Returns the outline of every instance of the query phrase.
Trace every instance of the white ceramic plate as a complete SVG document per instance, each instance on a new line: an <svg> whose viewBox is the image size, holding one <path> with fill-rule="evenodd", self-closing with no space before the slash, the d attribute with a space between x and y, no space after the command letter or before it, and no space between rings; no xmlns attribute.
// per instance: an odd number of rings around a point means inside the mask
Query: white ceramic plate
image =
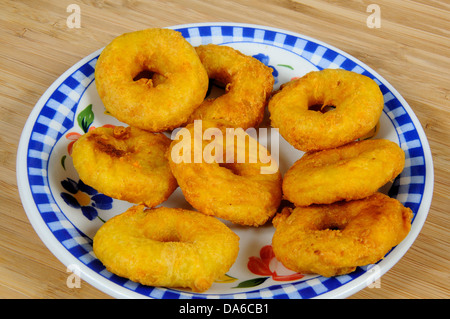
<svg viewBox="0 0 450 319"><path fill-rule="evenodd" d="M68 70L53 83L40 99L31 113L22 133L17 158L17 179L23 205L32 225L42 240L57 258L68 267L80 274L81 278L106 293L119 298L344 298L371 284L392 267L404 254L412 244L424 224L430 204L433 190L433 171L431 155L427 139L416 116L407 103L391 85L368 66L342 51L321 42L293 32L261 26L231 23L208 23L175 26L193 46L210 43L230 46L256 58L271 67L276 81L274 89L293 78L301 76L310 71L326 68L342 68L367 75L378 83L384 96L385 104L376 138L385 138L397 142L406 153L406 165L400 176L390 185L382 190L413 210L414 214L411 231L405 240L389 252L380 263L359 268L351 274L329 278L313 275L295 274L285 268L274 258L268 263L264 263L260 257L270 253L274 228L269 224L259 228L237 226L227 223L241 238L239 255L235 263L224 278L216 283L205 293L193 293L187 290L159 288L141 285L115 275L107 271L92 252L92 238L96 231L106 220L130 207L130 203L114 200L101 194L81 183L71 161L70 152L71 144L82 134L92 127L124 124L107 114L96 90L94 79L95 65L101 49L83 59ZM267 139L260 137L260 143L270 145L272 153L278 152L280 168L283 174L302 154L291 146L274 130L268 129ZM190 208L179 189L162 206Z"/></svg>

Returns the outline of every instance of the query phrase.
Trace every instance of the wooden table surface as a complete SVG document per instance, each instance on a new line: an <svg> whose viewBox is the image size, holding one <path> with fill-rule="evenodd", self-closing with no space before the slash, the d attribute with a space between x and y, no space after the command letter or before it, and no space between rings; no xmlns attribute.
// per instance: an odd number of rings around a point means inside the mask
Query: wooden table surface
<svg viewBox="0 0 450 319"><path fill-rule="evenodd" d="M236 22L257 24L280 28L309 36L339 48L367 64L394 86L410 105L422 124L429 141L434 161L435 179L433 200L426 223L413 245L400 261L382 277L378 288L365 288L349 298L449 298L449 216L450 206L449 173L450 121L450 3L446 0L387 1L383 0L334 1L328 0L245 0L207 1L191 0L169 1L109 0L27 0L1 0L0 5L0 170L1 179L0 206L0 298L111 298L82 280L80 288L68 288L66 281L69 275L65 267L43 244L30 224L22 206L17 189L16 172L16 154L21 132L28 116L41 95L61 74L79 60L110 42L113 38L123 33L141 29L202 22ZM80 7L80 28L69 28L67 21L71 13L66 11L71 3ZM380 22L379 27L372 25L370 4L378 5Z"/></svg>

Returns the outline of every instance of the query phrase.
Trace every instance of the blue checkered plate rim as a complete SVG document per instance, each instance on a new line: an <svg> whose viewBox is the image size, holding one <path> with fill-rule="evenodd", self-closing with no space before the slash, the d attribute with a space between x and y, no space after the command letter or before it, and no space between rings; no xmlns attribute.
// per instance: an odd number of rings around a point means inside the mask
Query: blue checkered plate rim
<svg viewBox="0 0 450 319"><path fill-rule="evenodd" d="M411 230L407 238L394 248L377 264L360 267L354 272L346 275L327 278L319 276L308 276L290 281L279 281L253 274L253 279L231 284L221 290L198 294L190 291L140 285L108 272L92 252L92 236L79 227L68 206L61 201L61 190L54 185L64 185L65 189L84 188L94 204L88 208L72 203L72 208L81 208L85 217L95 217L103 209L110 209L114 204L109 199L70 177L56 184L52 180L55 168L67 170L66 156L60 157L59 144L67 145L68 132L73 132L73 137L80 133L80 112L87 110L86 96L95 94L94 69L101 49L82 59L57 79L40 98L30 115L23 130L18 150L17 163L17 178L21 199L29 220L42 241L57 258L71 270L76 269L83 280L116 298L215 298L255 299L266 298L344 298L372 284L399 261L413 243L426 220L432 197L434 176L431 153L425 133L410 106L388 82L368 66L346 53L325 43L297 33L264 26L235 23L203 23L169 27L178 31L194 46L211 43L231 46L258 59L272 68L275 79L275 89L281 84L310 71L328 68L341 68L363 74L377 82L384 96L384 117L386 136L397 142L406 154L405 169L394 181L387 193L412 209L414 216ZM96 117L105 115L97 109L92 112ZM232 276L227 277L228 283L237 279ZM55 165L55 154L60 165Z"/></svg>

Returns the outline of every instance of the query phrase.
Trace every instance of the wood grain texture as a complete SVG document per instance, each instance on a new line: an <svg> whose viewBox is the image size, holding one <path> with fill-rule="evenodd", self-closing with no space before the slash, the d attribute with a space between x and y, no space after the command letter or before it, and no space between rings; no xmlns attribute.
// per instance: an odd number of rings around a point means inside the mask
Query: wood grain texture
<svg viewBox="0 0 450 319"><path fill-rule="evenodd" d="M69 274L63 264L59 262L41 241L29 223L18 194L15 168L16 154L21 132L29 114L39 98L58 76L85 56L102 47L122 33L152 27L163 27L180 24L203 22L232 22L251 23L281 28L313 37L343 50L370 66L394 86L411 106L423 126L431 147L435 172L434 197L426 223L414 244L401 260L381 278L379 288L366 288L349 298L446 298L450 297L449 260L450 154L449 150L450 104L450 3L444 0L391 1L381 0L330 1L322 0L251 0L205 1L191 0L169 1L101 0L86 1L66 0L25 0L21 1L3 0L0 4L0 202L0 298L111 298L85 282L81 281L81 288L67 288L66 281ZM66 24L67 15L66 8L73 2L81 7L81 28L69 29ZM381 11L381 28L367 28L366 20L370 13L365 11L370 3L379 4Z"/></svg>

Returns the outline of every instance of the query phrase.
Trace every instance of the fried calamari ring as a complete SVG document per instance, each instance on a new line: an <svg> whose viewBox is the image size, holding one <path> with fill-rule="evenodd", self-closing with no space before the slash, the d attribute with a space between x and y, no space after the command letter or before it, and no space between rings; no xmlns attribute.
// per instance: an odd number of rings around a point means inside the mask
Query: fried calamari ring
<svg viewBox="0 0 450 319"><path fill-rule="evenodd" d="M337 147L352 141L366 134L375 127L380 117L384 103L383 96L377 84L368 77L350 71L335 69L324 69L324 70L310 72L303 77L285 84L271 99L268 106L271 118L271 125L279 129L280 134L297 149L307 152ZM324 113L313 110L318 105L321 110L328 106L334 106L334 109Z"/></svg>
<svg viewBox="0 0 450 319"><path fill-rule="evenodd" d="M190 117L189 123L197 119L207 119L212 120L216 119L228 121L231 125L245 129L252 127L257 127L263 119L265 107L269 96L273 88L274 80L271 69L253 57L245 55L238 51L230 47L211 44L196 47L196 50L203 64L207 71L209 78L214 79L226 85L225 94L216 98L207 98L193 113Z"/></svg>
<svg viewBox="0 0 450 319"><path fill-rule="evenodd" d="M144 210L144 206L140 205L132 207L125 212L109 220L99 229L94 237L93 244L94 253L109 271L115 274L145 285L171 287L190 288L194 291L201 292L210 288L214 280L222 276L230 269L238 255L239 247L239 237L224 224L216 218L192 211L180 209L163 207Z"/></svg>
<svg viewBox="0 0 450 319"><path fill-rule="evenodd" d="M195 208L202 213L215 216L241 225L258 226L262 225L275 214L281 200L281 176L278 165L265 148L241 129L228 128L222 121L196 121L181 129L170 146L168 154L171 169L187 201ZM211 139L203 138L207 136Z"/></svg>
<svg viewBox="0 0 450 319"><path fill-rule="evenodd" d="M298 206L306 206L312 204L327 204L342 200L350 200L363 198L374 193L381 187L396 177L403 169L405 161L404 151L395 143L384 139L356 141L334 149L329 149L316 152L306 153L285 173L283 181L283 192L286 199Z"/></svg>
<svg viewBox="0 0 450 319"><path fill-rule="evenodd" d="M98 92L107 110L117 119L130 125L154 132L158 132L177 127L184 123L192 112L198 107L205 97L208 87L208 76L195 50L183 37L179 32L173 30L155 28L123 34L112 41L102 52L97 62L95 70L95 81ZM133 81L142 71L153 72L160 75L155 77L164 79L155 86L152 80L141 79L137 81Z"/></svg>
<svg viewBox="0 0 450 319"><path fill-rule="evenodd" d="M104 194L114 198L152 207L161 203L167 199L177 187L176 181L170 170L165 154L170 144L171 140L162 133L153 133L136 128L117 126L113 128L98 127L81 136L73 145L72 156L74 166L83 182Z"/></svg>
<svg viewBox="0 0 450 319"><path fill-rule="evenodd" d="M389 250L400 243L407 235L411 227L412 211L404 206L397 200L380 193L376 193L364 199L327 205L313 205L306 207L286 208L272 220L276 228L272 242L273 250L277 259L286 267L294 271L302 273L316 273L327 277L351 273L356 267L375 263L384 257Z"/></svg>

